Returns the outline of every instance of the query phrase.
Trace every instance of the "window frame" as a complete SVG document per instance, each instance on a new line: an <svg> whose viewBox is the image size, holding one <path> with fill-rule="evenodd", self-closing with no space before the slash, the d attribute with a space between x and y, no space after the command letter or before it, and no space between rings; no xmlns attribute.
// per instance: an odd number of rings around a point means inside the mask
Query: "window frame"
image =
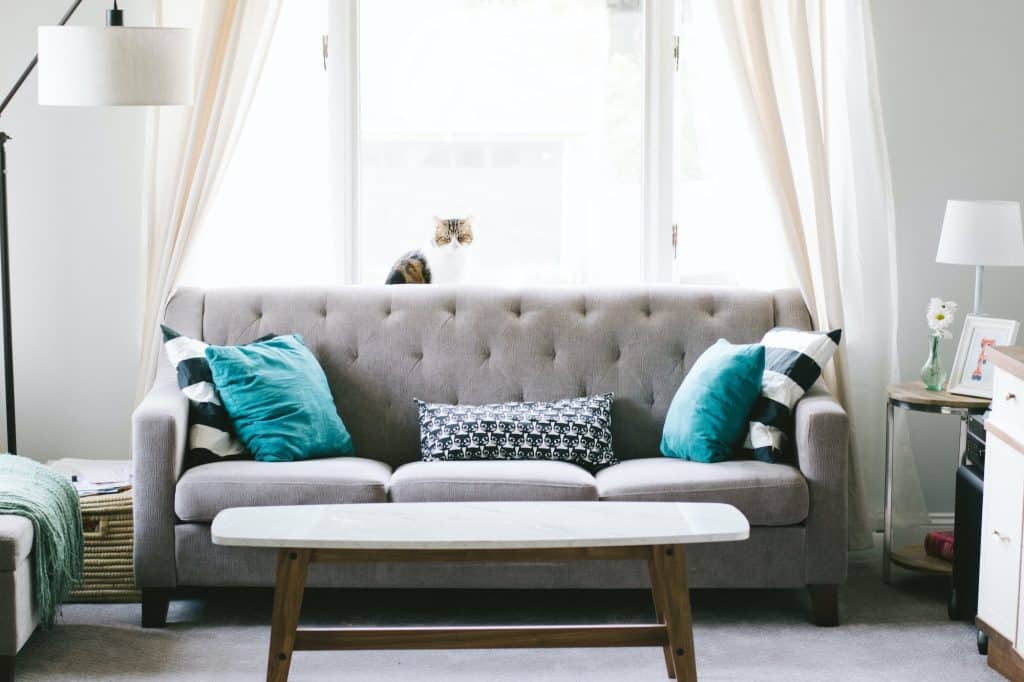
<svg viewBox="0 0 1024 682"><path fill-rule="evenodd" d="M642 275L645 282L668 283L674 279L674 255L672 241L674 214L674 182L673 161L674 139L673 108L676 68L674 59L676 0L642 0L644 59L642 141L642 215L636 216L643 230ZM329 201L331 224L337 226L343 248L339 249L338 273L342 283L355 284L359 281L360 120L359 55L359 0L328 0L328 70L329 164L330 186L338 188Z"/></svg>
<svg viewBox="0 0 1024 682"><path fill-rule="evenodd" d="M329 201L330 214L329 220L339 231L342 248L338 250L338 273L340 281L346 284L355 284L358 278L359 236L358 228L359 208L359 71L358 67L359 41L359 0L328 0L328 93L329 153L328 165L330 180L329 186L338 188Z"/></svg>

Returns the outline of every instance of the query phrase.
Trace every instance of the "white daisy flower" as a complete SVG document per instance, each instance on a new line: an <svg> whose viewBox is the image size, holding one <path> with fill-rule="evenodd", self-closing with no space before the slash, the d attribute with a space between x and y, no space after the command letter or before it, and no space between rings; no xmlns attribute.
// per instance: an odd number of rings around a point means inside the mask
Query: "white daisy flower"
<svg viewBox="0 0 1024 682"><path fill-rule="evenodd" d="M950 329L954 323L955 319L955 314L958 307L956 303L952 301L944 301L938 298L932 298L929 302L926 318L928 325L932 332L944 338L951 338L951 334Z"/></svg>
<svg viewBox="0 0 1024 682"><path fill-rule="evenodd" d="M948 315L952 315L956 313L958 309L958 305L953 301L944 301L938 298L933 298L929 300L928 311L930 314L940 312L944 313Z"/></svg>

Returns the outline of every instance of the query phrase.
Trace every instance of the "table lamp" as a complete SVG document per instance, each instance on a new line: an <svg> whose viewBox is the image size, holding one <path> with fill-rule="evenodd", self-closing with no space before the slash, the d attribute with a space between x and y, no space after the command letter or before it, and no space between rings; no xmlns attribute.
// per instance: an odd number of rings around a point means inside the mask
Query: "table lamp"
<svg viewBox="0 0 1024 682"><path fill-rule="evenodd" d="M38 54L29 63L6 96L0 102L0 116L35 68L39 66L39 103L45 105L79 106L190 105L193 99L192 32L186 29L155 27L124 27L122 12L115 1L104 26L65 26L83 0L75 0L57 25L38 28ZM16 441L10 282L10 261L8 236L6 142L12 138L0 131L0 278L2 313L7 438L8 452L16 453Z"/></svg>
<svg viewBox="0 0 1024 682"><path fill-rule="evenodd" d="M985 266L1024 266L1024 224L1022 220L1021 203L1014 201L966 200L948 200L935 262L975 266L975 285L973 309L974 314L981 314L983 286L983 272Z"/></svg>

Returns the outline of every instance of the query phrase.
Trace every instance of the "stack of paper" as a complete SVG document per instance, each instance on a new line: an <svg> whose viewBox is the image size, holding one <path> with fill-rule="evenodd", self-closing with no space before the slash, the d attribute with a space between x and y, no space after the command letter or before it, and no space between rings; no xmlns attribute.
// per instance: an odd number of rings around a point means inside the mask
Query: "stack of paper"
<svg viewBox="0 0 1024 682"><path fill-rule="evenodd" d="M118 492L131 487L131 462L127 460L95 460L71 458L64 458L47 462L49 466L65 476L72 482L81 497Z"/></svg>

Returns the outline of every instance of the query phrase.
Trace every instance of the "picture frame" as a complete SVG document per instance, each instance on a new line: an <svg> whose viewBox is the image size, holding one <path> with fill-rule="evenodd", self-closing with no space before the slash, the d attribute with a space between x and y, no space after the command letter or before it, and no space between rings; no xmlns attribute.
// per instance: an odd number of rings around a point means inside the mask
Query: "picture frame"
<svg viewBox="0 0 1024 682"><path fill-rule="evenodd" d="M986 349L991 346L1006 346L1015 343L1019 329L1019 321L971 314L966 316L957 349L947 388L949 393L991 399L993 393L992 382L992 366L985 357Z"/></svg>

